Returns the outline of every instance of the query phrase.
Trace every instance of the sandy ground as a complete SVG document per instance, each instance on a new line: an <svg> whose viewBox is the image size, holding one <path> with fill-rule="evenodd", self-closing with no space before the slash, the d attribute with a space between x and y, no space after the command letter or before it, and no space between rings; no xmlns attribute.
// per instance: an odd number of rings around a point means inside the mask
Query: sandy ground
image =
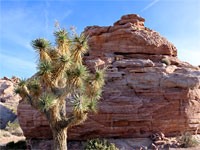
<svg viewBox="0 0 200 150"><path fill-rule="evenodd" d="M20 141L21 140L25 140L25 137L23 136L19 136L13 135L6 131L2 130L0 132L0 146L4 146L8 143L13 141L16 142Z"/></svg>
<svg viewBox="0 0 200 150"><path fill-rule="evenodd" d="M3 130L0 130L0 146L4 146L8 143L14 141L12 142L16 142L15 143L21 140L25 140L25 137L23 136L19 136L13 135L7 131ZM169 150L200 150L200 146L192 148L169 148Z"/></svg>
<svg viewBox="0 0 200 150"><path fill-rule="evenodd" d="M168 150L200 150L200 146L192 148L171 148Z"/></svg>

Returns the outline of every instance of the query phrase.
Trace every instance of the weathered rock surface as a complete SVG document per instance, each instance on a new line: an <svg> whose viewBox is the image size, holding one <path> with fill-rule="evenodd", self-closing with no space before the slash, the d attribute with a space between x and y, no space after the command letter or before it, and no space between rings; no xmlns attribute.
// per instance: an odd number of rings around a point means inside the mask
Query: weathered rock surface
<svg viewBox="0 0 200 150"><path fill-rule="evenodd" d="M11 121L11 122L15 120L17 116L10 110L4 106L0 103L0 129L4 129L9 121Z"/></svg>
<svg viewBox="0 0 200 150"><path fill-rule="evenodd" d="M114 25L114 26L105 27L93 26L88 27L85 29L85 33L90 36L89 42L90 48L92 51L89 53L95 53L94 55L98 56L107 55L113 53L121 53L142 54L165 55L175 56L177 55L177 51L175 47L175 46L170 43L164 38L159 35L159 33L144 27L144 23L145 19L142 18L137 15L125 15L127 16L122 16L121 20L117 21Z"/></svg>
<svg viewBox="0 0 200 150"><path fill-rule="evenodd" d="M84 124L71 128L68 133L69 139L74 139L78 140L91 138L102 137L126 138L131 137L147 137L158 132L162 132L167 136L171 136L179 134L187 130L196 131L200 125L200 70L188 63L182 62L177 58L177 51L174 45L169 42L154 31L144 27L144 19L136 15L125 15L112 26L106 27L101 27L97 26L87 27L84 32L88 37L88 41L90 48L88 56L85 56L85 62L92 70L95 66L102 67L105 65L111 65L107 71L107 82L99 106L99 110L98 114L90 114L87 120ZM47 121L42 117L40 113L25 102L21 101L18 107L18 118L21 126L27 139L32 138L39 138L48 139L52 137ZM164 58L171 60L171 65L167 66L160 61Z"/></svg>
<svg viewBox="0 0 200 150"><path fill-rule="evenodd" d="M14 77L10 79L6 77L2 78L0 78L0 129L4 129L9 121L11 121L11 122L16 119L17 115L13 113L11 109L14 109L14 106L16 110L16 108L20 99L22 99L19 96L14 94L14 87L15 89L16 83L20 80L16 77Z"/></svg>
<svg viewBox="0 0 200 150"><path fill-rule="evenodd" d="M6 77L5 77L1 79L0 77L0 102L19 102L19 101L21 98L17 95L14 94L14 90L16 83L20 82L19 81L19 78L18 78L14 76L15 77L13 77L10 79Z"/></svg>

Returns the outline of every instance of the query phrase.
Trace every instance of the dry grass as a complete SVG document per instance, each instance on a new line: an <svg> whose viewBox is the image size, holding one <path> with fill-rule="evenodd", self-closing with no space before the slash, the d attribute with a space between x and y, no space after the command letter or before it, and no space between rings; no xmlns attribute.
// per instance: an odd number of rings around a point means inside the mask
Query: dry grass
<svg viewBox="0 0 200 150"><path fill-rule="evenodd" d="M198 139L194 136L193 136L191 132L185 132L182 136L178 138L178 142L180 143L183 148L187 148L199 146L199 144L200 144Z"/></svg>
<svg viewBox="0 0 200 150"><path fill-rule="evenodd" d="M164 58L160 61L163 63L167 65L167 66L171 65L171 61L169 60L170 59Z"/></svg>

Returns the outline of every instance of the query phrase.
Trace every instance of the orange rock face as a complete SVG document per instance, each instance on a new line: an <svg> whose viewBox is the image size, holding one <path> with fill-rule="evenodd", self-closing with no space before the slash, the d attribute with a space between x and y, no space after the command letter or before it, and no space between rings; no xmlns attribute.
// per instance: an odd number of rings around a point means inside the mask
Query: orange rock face
<svg viewBox="0 0 200 150"><path fill-rule="evenodd" d="M184 62L178 61L176 47L156 32L143 26L145 19L136 15L125 15L118 21L113 26L105 27L94 26L86 28L84 32L88 37L88 41L90 48L88 56L84 57L85 62L92 70L95 66L100 67L107 65L111 65L107 72L107 79L102 98L99 104L99 109L98 114L90 114L85 123L69 129L68 135L69 139L74 139L79 140L100 137L147 137L156 132L162 132L167 136L171 136L179 134L187 130L197 131L200 121L200 70L196 67ZM42 138L46 139L53 138L47 122L36 109L35 110L29 105L21 101L18 107L18 118L26 138ZM160 61L165 58L171 61L170 67Z"/></svg>
<svg viewBox="0 0 200 150"><path fill-rule="evenodd" d="M156 32L145 27L144 28L144 23L145 19L142 18L137 15L125 15L127 16L122 16L121 20L117 21L114 25L115 26L104 27L94 26L88 27L85 29L85 33L90 37L89 43L91 51L91 53L95 53L94 55L102 56L103 55L108 55L112 53L121 53L142 54L165 55L175 56L177 55L177 51L175 47L164 38L159 35L160 34Z"/></svg>

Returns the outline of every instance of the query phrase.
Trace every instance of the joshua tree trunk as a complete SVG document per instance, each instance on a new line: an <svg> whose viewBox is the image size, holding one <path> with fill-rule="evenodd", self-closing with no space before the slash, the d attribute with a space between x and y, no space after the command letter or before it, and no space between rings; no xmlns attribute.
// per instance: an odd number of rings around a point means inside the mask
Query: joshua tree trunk
<svg viewBox="0 0 200 150"><path fill-rule="evenodd" d="M57 130L53 130L53 138L54 144L53 142L54 146L53 144L53 150L67 150L67 129L61 129Z"/></svg>

